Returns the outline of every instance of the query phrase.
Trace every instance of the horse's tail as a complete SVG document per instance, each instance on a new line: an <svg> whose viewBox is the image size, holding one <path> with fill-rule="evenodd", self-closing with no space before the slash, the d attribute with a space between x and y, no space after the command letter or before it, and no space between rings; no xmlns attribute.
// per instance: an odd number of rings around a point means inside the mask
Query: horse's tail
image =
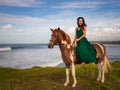
<svg viewBox="0 0 120 90"><path fill-rule="evenodd" d="M109 62L108 58L105 47L103 44L99 44L103 47L104 51L104 59L103 57L104 61L103 59L104 67L104 71L107 72L112 71L112 68Z"/></svg>
<svg viewBox="0 0 120 90"><path fill-rule="evenodd" d="M104 68L105 72L113 71L112 70L112 68L108 60L108 58L106 54L105 53L104 62Z"/></svg>

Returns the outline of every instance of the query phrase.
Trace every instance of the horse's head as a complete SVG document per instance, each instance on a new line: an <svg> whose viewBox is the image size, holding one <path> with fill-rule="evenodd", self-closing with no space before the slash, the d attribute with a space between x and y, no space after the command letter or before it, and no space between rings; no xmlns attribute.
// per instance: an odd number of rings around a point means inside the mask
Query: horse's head
<svg viewBox="0 0 120 90"><path fill-rule="evenodd" d="M59 32L60 28L56 29L50 29L51 31L52 32L50 41L48 45L48 48L53 48L54 45L58 43L59 36Z"/></svg>

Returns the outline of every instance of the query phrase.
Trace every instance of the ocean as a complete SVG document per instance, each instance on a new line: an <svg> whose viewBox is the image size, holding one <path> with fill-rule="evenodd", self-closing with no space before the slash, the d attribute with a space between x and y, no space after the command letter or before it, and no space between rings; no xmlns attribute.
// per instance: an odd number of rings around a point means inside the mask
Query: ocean
<svg viewBox="0 0 120 90"><path fill-rule="evenodd" d="M23 69L30 68L36 66L46 67L51 66L55 67L56 66L62 63L63 63L61 56L61 53L59 48L56 44L53 49L49 49L47 45L48 44L0 44L0 48L6 47L10 47L11 49L12 50L0 51L0 67L7 67ZM105 44L108 57L111 62L115 61L116 60L120 60L120 45L110 44Z"/></svg>

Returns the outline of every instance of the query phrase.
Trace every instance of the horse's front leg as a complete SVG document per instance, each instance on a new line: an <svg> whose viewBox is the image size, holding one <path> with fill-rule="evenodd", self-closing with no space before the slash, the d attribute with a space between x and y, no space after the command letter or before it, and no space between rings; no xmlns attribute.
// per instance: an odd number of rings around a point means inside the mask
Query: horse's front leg
<svg viewBox="0 0 120 90"><path fill-rule="evenodd" d="M64 86L68 86L69 82L69 73L70 69L68 68L66 68L66 83L65 81Z"/></svg>
<svg viewBox="0 0 120 90"><path fill-rule="evenodd" d="M74 82L72 86L72 87L76 87L77 83L75 71L75 65L73 61L72 63L72 74Z"/></svg>

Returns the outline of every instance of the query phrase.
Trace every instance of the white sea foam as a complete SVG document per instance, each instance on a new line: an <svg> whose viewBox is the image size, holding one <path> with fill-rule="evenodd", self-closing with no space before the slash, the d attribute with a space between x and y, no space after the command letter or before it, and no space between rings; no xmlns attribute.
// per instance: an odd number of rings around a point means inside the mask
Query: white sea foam
<svg viewBox="0 0 120 90"><path fill-rule="evenodd" d="M9 47L2 47L4 48L0 48L0 51L8 51L12 49Z"/></svg>

